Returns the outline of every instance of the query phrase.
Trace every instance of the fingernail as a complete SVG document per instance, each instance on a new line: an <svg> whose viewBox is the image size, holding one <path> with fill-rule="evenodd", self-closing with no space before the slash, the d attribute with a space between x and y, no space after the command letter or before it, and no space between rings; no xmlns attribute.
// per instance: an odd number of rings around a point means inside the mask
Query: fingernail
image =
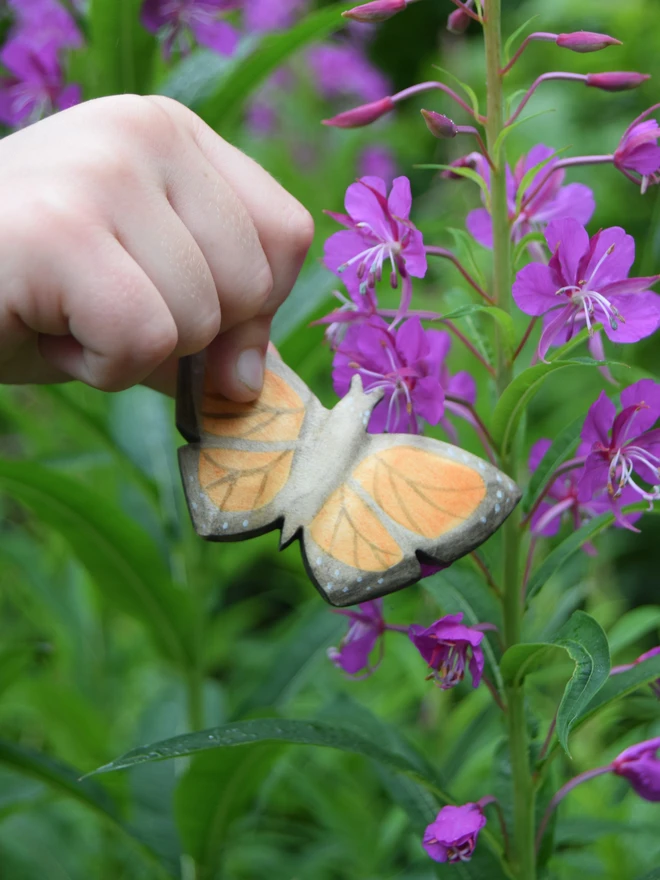
<svg viewBox="0 0 660 880"><path fill-rule="evenodd" d="M237 359L236 371L239 381L252 391L260 391L263 383L264 371L264 360L262 352L257 348L244 350Z"/></svg>

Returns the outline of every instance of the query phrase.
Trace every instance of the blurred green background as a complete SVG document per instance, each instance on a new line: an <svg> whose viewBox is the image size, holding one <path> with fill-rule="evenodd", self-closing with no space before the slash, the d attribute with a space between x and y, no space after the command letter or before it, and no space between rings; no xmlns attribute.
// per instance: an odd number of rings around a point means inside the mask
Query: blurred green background
<svg viewBox="0 0 660 880"><path fill-rule="evenodd" d="M429 756L460 803L507 785L499 718L486 689L442 692L425 680L425 669L408 640L390 632L382 666L368 681L347 681L325 656L345 630L344 620L325 606L304 574L297 546L278 554L276 533L243 544L206 544L192 533L180 488L172 402L142 387L111 396L73 384L53 388L0 388L0 646L0 877L4 880L105 880L172 877L192 880L194 859L204 880L425 880L436 876L475 877L467 867L434 866L420 848L421 831L435 808L431 796L410 780L367 759L330 750L269 744L206 753L190 761L162 762L80 783L76 778L136 746L190 730L201 687L204 727L249 717L325 718L356 727L376 743L400 748L403 735ZM292 91L276 90L271 97L280 118L275 132L261 138L240 122L250 95L238 65L197 51L173 71L154 61L152 86L220 119L219 131L256 159L309 208L318 224L315 242L297 287L275 322L274 338L284 357L328 406L336 400L330 382L331 353L310 321L330 310L334 280L319 264L324 239L337 227L322 211L341 210L345 188L359 173L359 157L366 146L386 145L414 186L413 218L429 242L450 247L479 196L469 183L442 180L414 164L448 161L475 148L470 141L436 142L418 115L422 105L463 120L440 93L407 103L391 118L364 130L324 129L318 121L353 102L325 102L311 89L300 54L290 62L301 75ZM561 32L583 29L613 34L625 45L583 57L542 43L527 51L509 79L513 92L546 70L637 69L655 76L638 91L610 96L575 83L545 83L528 109L549 111L517 129L507 142L510 162L539 141L571 154L612 152L628 122L659 98L660 6L651 0L504 1L507 32L535 15L534 29ZM563 622L576 607L586 608L613 636L614 662L624 662L658 643L658 523L647 516L640 535L608 531L594 560L581 555L560 571L532 606L525 634L531 639ZM587 877L632 880L660 865L659 808L634 797L624 782L606 777L580 789L563 807L557 828L558 851L545 876L559 880ZM482 44L476 27L460 38L445 31L449 0L423 0L379 28L367 52L398 89L442 75L432 65L449 69L485 99ZM572 171L567 178L591 185L598 207L590 229L620 224L637 239L637 274L653 274L660 265L660 199L653 189L644 197L612 167ZM660 733L660 707L649 691L637 693L583 728L573 739L573 761L556 760L557 779L606 762L625 745ZM387 621L427 623L457 609L475 587L469 564L385 599ZM555 433L589 407L605 380L589 372L550 380L528 414L528 442ZM94 94L120 90L124 72L117 44L108 34L105 55L82 54L71 62ZM450 266L436 263L416 292L416 306L443 310L466 300L459 277ZM635 368L616 371L624 383L659 369L654 338L634 347ZM539 680L532 705L548 724L559 692L554 682ZM476 408L487 420L492 402L483 374ZM453 342L451 371L471 368L470 357ZM461 426L461 443L478 453L475 435ZM235 113L212 102L230 94ZM525 480L524 448L518 477Z"/></svg>

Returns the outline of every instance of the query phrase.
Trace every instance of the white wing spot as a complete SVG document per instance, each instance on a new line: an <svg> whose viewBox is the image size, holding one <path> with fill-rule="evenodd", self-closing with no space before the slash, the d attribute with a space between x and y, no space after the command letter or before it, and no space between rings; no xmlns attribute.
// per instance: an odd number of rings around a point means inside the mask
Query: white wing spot
<svg viewBox="0 0 660 880"><path fill-rule="evenodd" d="M194 480L194 476L190 474L188 478L189 482L193 482Z"/></svg>
<svg viewBox="0 0 660 880"><path fill-rule="evenodd" d="M497 474L496 477L496 481L499 483L503 482L500 474Z"/></svg>
<svg viewBox="0 0 660 880"><path fill-rule="evenodd" d="M481 519L481 523L485 524L487 522L487 518L484 516L482 516Z"/></svg>
<svg viewBox="0 0 660 880"><path fill-rule="evenodd" d="M371 586L367 586L367 591L371 591L372 587L371 589Z"/></svg>
<svg viewBox="0 0 660 880"><path fill-rule="evenodd" d="M498 490L496 493L496 497L499 499L501 499L503 498L503 494L501 490Z"/></svg>
<svg viewBox="0 0 660 880"><path fill-rule="evenodd" d="M335 569L334 573L335 577L339 577L340 573L339 569Z"/></svg>
<svg viewBox="0 0 660 880"><path fill-rule="evenodd" d="M349 589L348 587L344 587L343 590L344 593L346 593L350 590Z"/></svg>
<svg viewBox="0 0 660 880"><path fill-rule="evenodd" d="M197 510L198 508L198 506L196 502L191 502L191 506L190 504L192 510Z"/></svg>
<svg viewBox="0 0 660 880"><path fill-rule="evenodd" d="M479 468L482 472L485 468L485 463L482 461L480 461L478 465Z"/></svg>
<svg viewBox="0 0 660 880"><path fill-rule="evenodd" d="M249 523L248 522L247 518L246 520L244 520L242 524L244 528L247 528Z"/></svg>
<svg viewBox="0 0 660 880"><path fill-rule="evenodd" d="M334 586L332 582L330 582L326 585L326 589L329 591L332 590Z"/></svg>
<svg viewBox="0 0 660 880"><path fill-rule="evenodd" d="M317 557L316 562L316 564L320 566L322 563L322 559L321 557Z"/></svg>
<svg viewBox="0 0 660 880"><path fill-rule="evenodd" d="M494 508L495 512L498 513L500 512L501 508L500 504L496 504Z"/></svg>
<svg viewBox="0 0 660 880"><path fill-rule="evenodd" d="M228 529L229 525L229 523L228 522L224 522L222 526L223 530L224 530Z"/></svg>
<svg viewBox="0 0 660 880"><path fill-rule="evenodd" d="M357 579L357 582L360 583L363 581L363 577L361 576L360 575Z"/></svg>
<svg viewBox="0 0 660 880"><path fill-rule="evenodd" d="M383 578L379 578L378 580L378 584L382 584L384 583L384 579Z"/></svg>

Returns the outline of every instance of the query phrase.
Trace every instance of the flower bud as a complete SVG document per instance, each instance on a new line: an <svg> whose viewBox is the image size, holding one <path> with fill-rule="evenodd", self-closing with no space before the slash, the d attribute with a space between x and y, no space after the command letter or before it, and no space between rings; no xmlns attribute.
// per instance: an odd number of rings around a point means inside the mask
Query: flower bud
<svg viewBox="0 0 660 880"><path fill-rule="evenodd" d="M343 17L356 21L364 23L376 23L385 21L404 10L407 5L408 0L373 0L373 2L366 3L355 7L342 13Z"/></svg>
<svg viewBox="0 0 660 880"><path fill-rule="evenodd" d="M426 123L428 129L437 139L444 139L453 138L457 135L458 130L453 121L445 115L432 111L422 109L421 113Z"/></svg>
<svg viewBox="0 0 660 880"><path fill-rule="evenodd" d="M601 50L611 45L622 45L621 41L607 35L585 31L579 31L566 34L559 34L555 42L557 46L571 50L580 53L587 53Z"/></svg>
<svg viewBox="0 0 660 880"><path fill-rule="evenodd" d="M627 71L623 72L606 72L586 75L586 86L592 87L611 92L615 92L633 89L637 87L650 78L650 75L634 72Z"/></svg>
<svg viewBox="0 0 660 880"><path fill-rule="evenodd" d="M457 34L461 34L465 32L469 26L471 19L462 8L457 8L448 16L447 23L447 30L452 33Z"/></svg>
<svg viewBox="0 0 660 880"><path fill-rule="evenodd" d="M625 750L613 761L611 769L614 773L627 779L636 793L646 800L653 802L660 802L660 761L657 754L660 749L660 738L655 738L638 744Z"/></svg>
<svg viewBox="0 0 660 880"><path fill-rule="evenodd" d="M395 104L391 97L388 96L376 101L356 107L323 121L323 124L331 127L348 128L362 127L370 124L394 109Z"/></svg>

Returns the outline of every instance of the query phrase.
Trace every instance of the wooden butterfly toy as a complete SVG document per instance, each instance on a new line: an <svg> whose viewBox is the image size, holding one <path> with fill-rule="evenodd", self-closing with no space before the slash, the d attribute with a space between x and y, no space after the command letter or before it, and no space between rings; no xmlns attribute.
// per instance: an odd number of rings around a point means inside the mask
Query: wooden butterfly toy
<svg viewBox="0 0 660 880"><path fill-rule="evenodd" d="M512 480L489 463L453 445L415 434L367 434L368 421L383 391L364 392L359 374L353 377L349 393L331 410L326 409L298 376L278 356L268 352L263 391L254 403L235 403L209 390L205 383L203 353L181 361L177 402L177 427L189 444L179 449L179 460L188 505L196 533L212 541L237 541L281 528L280 550L298 538L308 574L322 596L334 606L346 606L373 599L416 582L421 576L420 563L447 565L476 548L496 531L520 500L520 491Z"/></svg>

